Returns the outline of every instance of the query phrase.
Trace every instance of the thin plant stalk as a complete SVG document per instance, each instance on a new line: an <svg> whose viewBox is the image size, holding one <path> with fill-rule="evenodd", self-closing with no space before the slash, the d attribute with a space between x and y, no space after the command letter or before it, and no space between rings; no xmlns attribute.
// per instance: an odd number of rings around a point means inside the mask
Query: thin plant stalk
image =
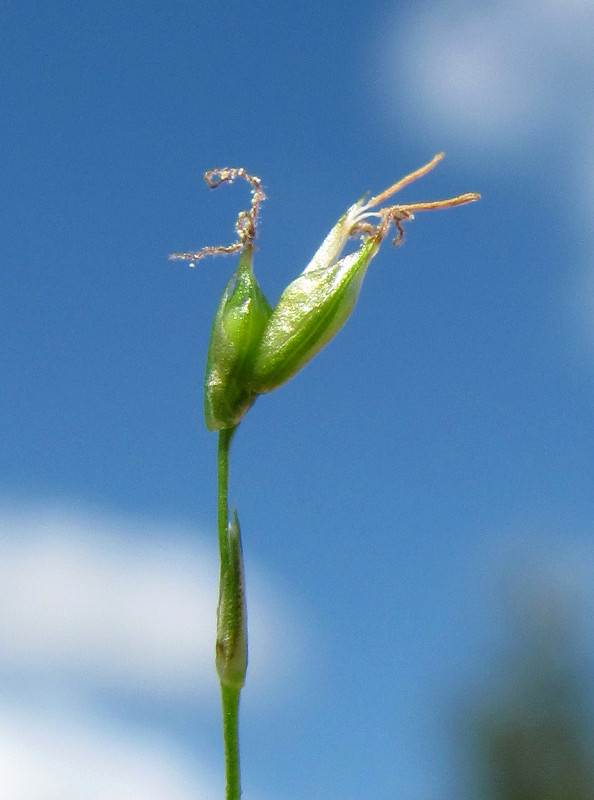
<svg viewBox="0 0 594 800"><path fill-rule="evenodd" d="M239 800L241 795L238 723L239 703L241 690L233 687L226 686L221 683L222 718L225 764L225 800Z"/></svg>
<svg viewBox="0 0 594 800"><path fill-rule="evenodd" d="M225 800L239 800L241 794L238 725L239 702L241 689L226 685L220 681L221 694L225 773ZM218 476L218 535L220 558L221 587L224 582L224 577L228 570L230 561L228 528L229 524L228 490L230 446L236 427L220 430L218 438L217 470Z"/></svg>
<svg viewBox="0 0 594 800"><path fill-rule="evenodd" d="M220 570L222 575L226 570L229 562L228 529L229 518L228 499L229 456L231 441L236 428L227 428L219 431L218 442L217 465L218 491L218 508L217 519L218 539L220 558Z"/></svg>
<svg viewBox="0 0 594 800"><path fill-rule="evenodd" d="M439 152L432 160L366 201L366 195L356 202L341 216L301 275L286 287L274 309L268 303L253 274L252 258L259 205L265 198L260 179L239 168L224 167L207 172L204 179L211 188L242 178L251 185L252 199L250 210L240 212L236 224L237 240L230 245L207 246L195 252L175 253L169 258L195 261L203 257L241 251L238 268L223 292L214 319L208 351L204 389L205 419L208 430L219 431L217 460L218 490L217 518L220 559L220 582L217 615L216 665L221 689L226 782L225 800L241 800L238 724L240 693L244 684L248 656L244 577L240 526L236 511L230 519L228 501L229 451L235 430L257 397L272 391L293 377L343 326L355 305L367 267L393 224L398 232L392 243L399 245L404 235L402 223L413 218L414 212L454 207L479 200L479 193L467 193L442 200L378 207L400 190L433 169L444 156ZM361 239L358 249L340 258L348 239L357 237Z"/></svg>

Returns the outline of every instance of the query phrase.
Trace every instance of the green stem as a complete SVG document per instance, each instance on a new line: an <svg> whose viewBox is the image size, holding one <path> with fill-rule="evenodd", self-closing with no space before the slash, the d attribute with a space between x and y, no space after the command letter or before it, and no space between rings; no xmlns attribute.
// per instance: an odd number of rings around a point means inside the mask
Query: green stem
<svg viewBox="0 0 594 800"><path fill-rule="evenodd" d="M238 718L240 689L220 683L221 691L226 790L224 800L239 800L241 794L238 729ZM236 428L219 430L217 461L218 485L218 537L220 557L221 587L223 583L223 576L227 571L230 557L228 531L229 520L228 497L229 456L231 441Z"/></svg>
<svg viewBox="0 0 594 800"><path fill-rule="evenodd" d="M226 783L225 800L239 800L241 795L238 727L238 715L240 694L241 690L221 684L221 691L223 726L223 735L225 754L225 767Z"/></svg>
<svg viewBox="0 0 594 800"><path fill-rule="evenodd" d="M229 451L232 438L236 428L219 430L217 461L218 483L218 499L217 516L218 538L221 572L225 570L228 564L228 525L229 521L228 500Z"/></svg>

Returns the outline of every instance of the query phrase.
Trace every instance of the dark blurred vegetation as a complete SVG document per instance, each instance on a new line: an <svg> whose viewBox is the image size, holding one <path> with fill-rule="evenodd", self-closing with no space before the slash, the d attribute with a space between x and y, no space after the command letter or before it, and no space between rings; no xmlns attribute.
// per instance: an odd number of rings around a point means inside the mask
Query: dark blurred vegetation
<svg viewBox="0 0 594 800"><path fill-rule="evenodd" d="M498 677L483 697L479 697L471 714L470 737L466 743L471 751L472 797L478 800L594 800L594 749L592 737L592 675L586 663L585 650L580 641L576 619L559 597L541 587L540 591L513 603L511 617L513 625L509 651L493 668Z"/></svg>

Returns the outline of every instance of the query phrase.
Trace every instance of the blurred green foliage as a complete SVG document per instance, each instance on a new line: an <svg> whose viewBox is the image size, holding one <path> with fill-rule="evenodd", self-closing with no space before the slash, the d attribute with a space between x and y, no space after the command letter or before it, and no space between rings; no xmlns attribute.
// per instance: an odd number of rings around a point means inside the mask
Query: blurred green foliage
<svg viewBox="0 0 594 800"><path fill-rule="evenodd" d="M594 800L594 751L591 728L591 680L573 620L560 598L544 590L515 605L513 610L514 626L511 651L502 664L497 687L488 700L474 712L471 740L474 796L491 800Z"/></svg>

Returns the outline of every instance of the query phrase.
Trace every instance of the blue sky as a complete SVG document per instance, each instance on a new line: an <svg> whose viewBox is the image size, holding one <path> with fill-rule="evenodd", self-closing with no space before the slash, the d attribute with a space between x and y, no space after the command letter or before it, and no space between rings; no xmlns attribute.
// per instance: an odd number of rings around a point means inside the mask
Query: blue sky
<svg viewBox="0 0 594 800"><path fill-rule="evenodd" d="M242 519L251 631L251 662L241 715L244 798L454 800L464 789L453 751L452 708L492 679L505 629L503 596L533 582L551 585L587 619L593 604L594 199L592 5L588 0L476 2L258 3L178 2L39 3L5 2L0 29L3 83L1 240L2 244L0 519L0 757L5 775L0 800L70 797L74 800L208 800L222 795L218 699L211 657L216 590L214 437L203 425L201 382L212 314L235 258L205 260L195 268L167 260L168 253L232 241L234 219L250 195L241 183L210 193L200 176L212 166L242 166L262 178L268 199L262 210L255 270L270 301L300 272L339 215L366 190L377 192L444 149L447 159L401 197L412 202L479 190L484 199L470 207L421 215L406 226L406 243L395 251L387 241L370 268L354 315L340 335L293 382L258 401L235 436L230 493ZM581 645L591 656L594 630L585 623Z"/></svg>

